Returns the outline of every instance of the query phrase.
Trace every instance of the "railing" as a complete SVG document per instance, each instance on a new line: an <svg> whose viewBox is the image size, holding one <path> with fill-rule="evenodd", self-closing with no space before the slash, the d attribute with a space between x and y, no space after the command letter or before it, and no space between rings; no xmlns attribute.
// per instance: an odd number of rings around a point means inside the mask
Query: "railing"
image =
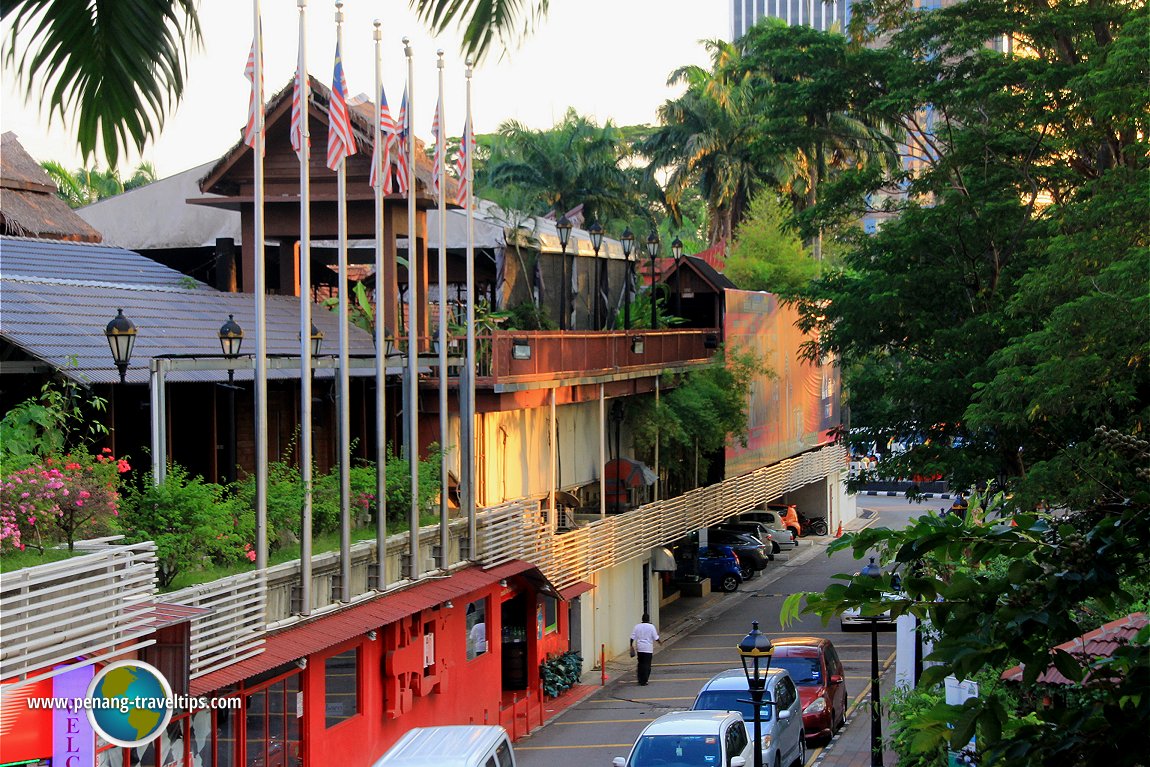
<svg viewBox="0 0 1150 767"><path fill-rule="evenodd" d="M165 601L183 605L209 609L207 613L191 618L191 641L190 678L196 678L262 652L265 626L266 574L262 570L231 576L164 595Z"/></svg>
<svg viewBox="0 0 1150 767"><path fill-rule="evenodd" d="M12 679L27 675L22 681L27 682L50 676L53 665L73 661L79 656L86 656L89 662L96 662L116 653L149 645L151 641L130 644L151 633L150 612L139 607L153 598L156 579L155 543L148 542L107 548L98 552L5 573L0 581L0 679Z"/></svg>
<svg viewBox="0 0 1150 767"><path fill-rule="evenodd" d="M629 331L496 331L477 340L477 378L480 383L491 383L483 379L507 383L554 379L558 377L588 377L637 368L662 368L680 363L704 362L713 357L719 342L719 331L714 329L672 329L655 331L638 329Z"/></svg>

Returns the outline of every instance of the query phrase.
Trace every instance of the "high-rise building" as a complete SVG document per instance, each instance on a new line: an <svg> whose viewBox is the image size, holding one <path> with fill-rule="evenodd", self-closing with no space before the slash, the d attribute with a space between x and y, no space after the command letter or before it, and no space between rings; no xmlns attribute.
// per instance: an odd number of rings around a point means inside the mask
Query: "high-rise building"
<svg viewBox="0 0 1150 767"><path fill-rule="evenodd" d="M819 0L731 0L731 39L735 40L744 35L748 29L761 19L767 17L778 18L786 21L788 25L808 25L825 32L833 28L843 29L849 19L851 0L834 0L830 3Z"/></svg>

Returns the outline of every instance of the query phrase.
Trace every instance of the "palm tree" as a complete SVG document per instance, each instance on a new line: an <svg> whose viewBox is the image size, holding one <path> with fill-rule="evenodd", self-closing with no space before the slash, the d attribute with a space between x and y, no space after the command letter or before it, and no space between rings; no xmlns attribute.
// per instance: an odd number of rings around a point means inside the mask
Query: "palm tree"
<svg viewBox="0 0 1150 767"><path fill-rule="evenodd" d="M550 130L533 130L516 121L507 121L500 126L499 135L477 185L487 192L518 195L520 199L534 200L531 212L540 214L552 211L560 215L582 204L585 221L602 221L629 216L634 210L632 183L620 165L630 151L620 132L609 120L603 127L569 109L563 120Z"/></svg>
<svg viewBox="0 0 1150 767"><path fill-rule="evenodd" d="M754 92L737 72L740 53L736 45L722 40L708 40L703 42L710 54L711 69L691 65L678 69L669 76L668 84L687 84L684 96L665 102L659 111L661 125L637 146L637 151L649 158L648 176L665 176L663 187L669 209L677 220L681 214L681 202L697 187L707 204L707 239L712 244L729 238L734 229L744 218L749 201L757 189L794 173L785 154L769 159L752 150L759 121Z"/></svg>
<svg viewBox="0 0 1150 767"><path fill-rule="evenodd" d="M195 0L117 0L113 2L91 3L68 0L6 0L0 4L0 18L12 24L3 52L6 63L15 68L27 98L39 97L49 115L73 120L79 144L85 159L101 149L108 166L115 166L122 150L140 149L160 132L167 114L179 104L186 82L188 45L199 46L202 36ZM462 52L477 61L487 54L497 38L504 47L518 41L547 13L548 0L407 0L421 19L437 34L453 23L463 28Z"/></svg>
<svg viewBox="0 0 1150 767"><path fill-rule="evenodd" d="M46 161L40 164L56 184L58 196L72 208L78 208L138 187L144 186L156 180L156 172L151 163L141 163L127 180L122 180L117 170L102 171L97 168L82 168L72 172L67 171L61 163L54 161Z"/></svg>

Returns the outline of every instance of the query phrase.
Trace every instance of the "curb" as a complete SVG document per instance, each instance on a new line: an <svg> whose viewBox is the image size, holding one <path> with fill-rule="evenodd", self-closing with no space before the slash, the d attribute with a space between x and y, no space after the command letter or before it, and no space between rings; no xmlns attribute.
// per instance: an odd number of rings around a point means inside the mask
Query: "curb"
<svg viewBox="0 0 1150 767"><path fill-rule="evenodd" d="M893 491L863 491L860 495L873 496L896 497L905 497L907 492ZM933 498L946 499L950 499L953 497L951 493L933 493L929 492L919 494L918 498L929 499Z"/></svg>

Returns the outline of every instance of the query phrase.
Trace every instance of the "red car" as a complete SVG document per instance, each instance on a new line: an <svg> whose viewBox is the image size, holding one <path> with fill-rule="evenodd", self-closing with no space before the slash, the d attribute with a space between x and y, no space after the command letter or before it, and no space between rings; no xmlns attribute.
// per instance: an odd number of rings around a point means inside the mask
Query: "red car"
<svg viewBox="0 0 1150 767"><path fill-rule="evenodd" d="M844 669L831 640L808 636L773 638L774 651L771 668L786 668L799 690L805 738L809 741L828 741L844 722L848 703Z"/></svg>

